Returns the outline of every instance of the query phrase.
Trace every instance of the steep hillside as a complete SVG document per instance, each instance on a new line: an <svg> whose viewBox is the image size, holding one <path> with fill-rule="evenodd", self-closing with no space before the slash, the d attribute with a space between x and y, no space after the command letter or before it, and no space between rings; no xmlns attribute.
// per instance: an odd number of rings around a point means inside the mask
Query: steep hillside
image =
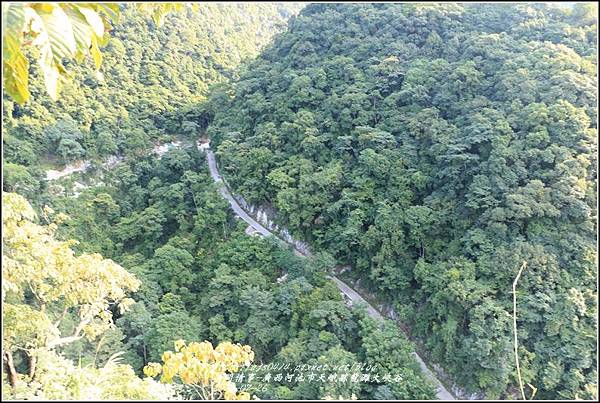
<svg viewBox="0 0 600 403"><path fill-rule="evenodd" d="M3 399L69 400L238 398L246 401L252 394L264 399L317 399L340 396L367 399L433 399L436 391L413 356L414 346L393 322L372 319L363 309L351 309L334 283L325 276L336 263L326 252L304 259L271 240L249 236L245 224L234 216L210 179L204 154L184 140L165 152L148 152L149 141L175 135L196 140L211 113L204 106L208 86L236 77L232 69L272 37L296 6L202 4L198 13L172 14L160 29L127 8L105 52L103 79L94 76L88 67L71 66L78 76L63 90L57 104L47 101L38 81L33 83L32 99L21 108L4 98L6 116L3 215L3 380ZM51 182L65 186L65 193L41 187L42 164L67 162L82 157L98 160L111 153L125 154L96 170L73 172ZM246 368L253 359L258 368L264 364L283 369L280 373ZM51 7L58 16L65 5Z"/></svg>
<svg viewBox="0 0 600 403"><path fill-rule="evenodd" d="M590 398L596 389L596 203L597 65L596 6L581 4L565 10L543 5L457 4L317 4L308 6L258 59L246 66L239 79L212 97L211 108L214 118L209 129L224 175L235 190L253 203L271 205L279 211L280 221L297 235L353 267L352 274L392 304L435 359L465 387L486 390L488 397L501 397L517 388L514 354L511 287L519 268L528 263L517 286L519 353L527 397L537 388L537 398Z"/></svg>
<svg viewBox="0 0 600 403"><path fill-rule="evenodd" d="M73 71L73 76L64 86L59 99L55 103L46 95L43 81L36 62L32 59L31 89L32 99L21 107L4 94L3 140L6 176L5 183L9 190L21 190L29 196L35 195L41 185L38 180L44 177L39 165L58 165L83 158L98 159L114 153L133 154L148 147L151 141L176 134L196 134L198 127L193 121L186 121L183 117L205 100L209 87L231 77L234 69L242 60L253 57L278 32L284 29L286 20L304 5L299 3L224 4L204 3L195 11L189 9L168 15L164 24L159 27L147 16L137 12L132 6L120 5L123 10L120 20L111 31L112 38L103 50L104 59L101 74L96 74L91 59L83 64L66 61L68 68Z"/></svg>

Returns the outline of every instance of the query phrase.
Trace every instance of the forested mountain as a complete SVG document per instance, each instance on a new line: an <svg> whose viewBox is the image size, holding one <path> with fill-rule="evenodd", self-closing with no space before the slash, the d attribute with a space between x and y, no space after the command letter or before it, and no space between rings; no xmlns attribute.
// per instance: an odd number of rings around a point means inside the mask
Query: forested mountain
<svg viewBox="0 0 600 403"><path fill-rule="evenodd" d="M27 47L30 100L20 105L3 93L3 398L12 399L290 399L432 399L440 396L414 359L415 346L393 321L377 322L363 309L349 306L328 276L338 266L351 266L344 274L393 308L410 337L460 386L489 398L521 398L513 348L513 283L516 287L518 354L525 396L546 399L597 399L597 169L597 7L588 3L562 8L539 4L372 4L200 3L196 9L182 5L159 25L133 5L122 3L98 73L92 60L61 60L72 74L54 102L47 95L34 46ZM227 184L251 203L277 212L276 222L310 245L314 257L300 257L273 239L250 236L246 223L235 216L208 172L206 154L195 147L197 138L208 136ZM307 381L280 369L251 382L248 363L335 368L330 378ZM89 171L46 182L44 170L83 159L98 163ZM153 144L178 139L181 146L159 155L149 152ZM363 378L365 371L343 371L365 365L383 379ZM66 11L95 14L82 3ZM37 8L45 18L62 5ZM124 158L103 167L99 163L116 154Z"/></svg>
<svg viewBox="0 0 600 403"><path fill-rule="evenodd" d="M422 376L410 353L411 346L396 325L388 324L380 329L361 311L348 309L335 286L325 278L325 272L335 264L327 254L320 254L313 260L303 259L267 239L248 236L244 231L246 226L236 221L228 206L212 185L203 155L197 151L173 150L160 159L148 156L120 164L104 178L107 185L89 188L78 197L53 197L51 203L53 209L67 214L71 219L60 225L58 233L62 238L82 240L74 248L79 252L95 252L122 265L140 281L139 289L131 296L136 302L128 312L115 318L116 328L106 331L101 340L75 342L59 350L68 358L102 365L107 358L119 351L125 352L124 361L138 371L147 363L160 361L164 351L171 350L174 340L208 340L213 342L230 341L251 346L257 363L275 363L293 365L330 365L367 363L383 373L403 374L403 383L390 385L354 384L285 381L264 383L266 389L259 388L260 382L248 391L264 399L317 399L327 396L356 396L364 398L424 399L433 397L432 389ZM279 280L286 273L286 282Z"/></svg>
<svg viewBox="0 0 600 403"><path fill-rule="evenodd" d="M235 191L254 204L276 207L280 221L296 235L353 267L352 274L395 307L414 336L424 341L425 349L461 384L492 397L504 397L518 389L512 346L512 284L521 265L527 263L517 287L519 352L523 382L537 388L537 398L560 399L590 398L596 395L597 258L596 239L597 145L597 7L579 3L569 10L535 4L315 4L307 6L282 35L242 72L240 78L211 96L212 122L208 132L218 150L222 172Z"/></svg>
<svg viewBox="0 0 600 403"><path fill-rule="evenodd" d="M285 28L285 21L302 7L300 3L224 4L205 3L196 11L189 8L167 16L163 25L158 27L154 21L131 6L121 5L121 16L110 32L111 38L103 51L103 67L98 75L91 60L79 64L72 60L65 63L73 75L64 85L58 100L53 102L45 93L43 77L35 60L35 52L30 50L29 54L32 58L30 82L31 99L21 106L5 95L3 102L3 138L5 181L11 190L20 189L30 195L36 194L40 185L39 181L44 175L39 166L62 164L83 158L99 159L115 153L133 155L149 147L151 141L183 133L195 134L198 128L197 122L185 120L183 116L194 113L193 109L205 99L210 86L228 79L234 75L234 68L243 60L254 56L278 32Z"/></svg>
<svg viewBox="0 0 600 403"><path fill-rule="evenodd" d="M210 85L236 78L234 67L253 54L283 27L281 23L299 9L300 5L206 5L170 15L161 28L133 9L123 5L121 19L104 51L103 72L99 77L91 65L68 64L74 76L54 103L45 94L41 76L32 63L30 99L22 106L4 97L3 256L3 397L10 399L146 399L207 398L247 399L252 394L264 399L319 399L325 397L428 399L436 396L412 355L413 347L393 322L379 324L359 309L350 309L325 273L336 263L326 252L305 260L270 240L248 236L212 184L204 156L194 147L166 152L161 158L147 152L151 141L176 136L195 140L206 125L205 97ZM224 362L229 376L252 360L258 364L272 364L348 367L333 375L347 376L346 382L332 382L283 379L244 384L242 392L225 377ZM69 191L59 195L43 180L44 168L86 157L98 161L117 152L128 158L88 183L85 176L72 175L86 184L79 194ZM380 382L351 381L361 363L384 376ZM68 189L76 179L67 177L56 182Z"/></svg>

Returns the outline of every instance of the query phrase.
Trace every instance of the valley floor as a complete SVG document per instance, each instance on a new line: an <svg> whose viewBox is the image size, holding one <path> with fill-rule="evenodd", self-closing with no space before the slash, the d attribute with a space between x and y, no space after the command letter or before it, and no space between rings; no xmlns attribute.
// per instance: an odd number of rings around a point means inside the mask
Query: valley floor
<svg viewBox="0 0 600 403"><path fill-rule="evenodd" d="M209 169L212 179L217 183L221 183L219 190L222 195L229 203L233 211L243 220L259 233L264 236L271 236L278 237L251 217L248 213L244 211L232 195L219 174L215 157L213 152L208 147L206 150ZM373 318L377 320L383 320L382 315L359 294L345 283L333 275L331 278L337 286L341 293L356 305L360 304L366 306L367 313ZM440 381L426 365L419 355L415 352L412 352L415 358L425 376L435 385L437 398L441 400L455 400L451 393L446 389ZM306 257L306 254L295 249L296 254Z"/></svg>

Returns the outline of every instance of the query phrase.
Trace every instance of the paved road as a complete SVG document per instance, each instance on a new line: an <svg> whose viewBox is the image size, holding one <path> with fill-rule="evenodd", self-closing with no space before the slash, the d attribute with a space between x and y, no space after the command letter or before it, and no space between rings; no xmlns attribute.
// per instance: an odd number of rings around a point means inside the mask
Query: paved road
<svg viewBox="0 0 600 403"><path fill-rule="evenodd" d="M384 318L374 307L364 300L364 298L354 290L345 283L336 277L329 276L334 281L341 292L345 295L352 301L353 305L361 304L366 306L367 313L373 318L379 320L383 320Z"/></svg>
<svg viewBox="0 0 600 403"><path fill-rule="evenodd" d="M233 197L226 186L219 174L214 154L209 148L206 148L207 159L210 172L212 178L216 183L220 183L219 191L229 203L233 211L242 219L258 232L264 236L273 236L279 238L247 214ZM336 277L330 276L342 293L351 300L354 305L362 304L366 305L367 313L376 320L384 320L383 316L359 294L345 283ZM422 372L433 382L436 387L436 395L439 400L456 400L447 390L429 369L419 355L415 352L412 353L419 364ZM295 249L296 254L305 256L307 255Z"/></svg>
<svg viewBox="0 0 600 403"><path fill-rule="evenodd" d="M368 314L375 319L380 320L384 320L383 316L359 294L345 283L336 277L330 277L336 284L343 294L347 296L351 300L353 304L365 304ZM419 365L423 373L433 382L436 387L437 396L439 400L455 400L454 398L446 389L429 369L419 355L415 352L412 353Z"/></svg>
<svg viewBox="0 0 600 403"><path fill-rule="evenodd" d="M220 183L219 191L223 197L227 200L235 213L259 233L264 236L269 236L273 235L271 232L251 217L242 209L230 193L218 172L215 159L214 154L211 150L207 149L206 151L209 168L212 179L217 183Z"/></svg>
<svg viewBox="0 0 600 403"><path fill-rule="evenodd" d="M243 220L263 236L272 236L284 243L288 244L278 237L247 214L233 197L219 174L214 155L208 144L197 143L198 148L206 151L210 175L215 183L220 183L219 191L224 198L228 201L233 211ZM364 304L369 315L377 320L384 320L383 316L371 305L367 302L354 290L345 283L336 277L330 276L342 293L351 300L354 305L359 304ZM455 399L428 368L418 354L414 351L413 355L419 364L422 371L434 384L437 388L436 392L438 400L455 400ZM47 180L52 180L78 172L85 171L92 165L87 161L82 161L68 166L61 171L47 171ZM181 142L173 142L168 144L162 144L155 146L152 152L160 156L170 148L178 148L182 146ZM123 158L118 157L114 157L104 164L107 168L111 168ZM310 253L301 252L294 247L294 252L298 255L308 257Z"/></svg>

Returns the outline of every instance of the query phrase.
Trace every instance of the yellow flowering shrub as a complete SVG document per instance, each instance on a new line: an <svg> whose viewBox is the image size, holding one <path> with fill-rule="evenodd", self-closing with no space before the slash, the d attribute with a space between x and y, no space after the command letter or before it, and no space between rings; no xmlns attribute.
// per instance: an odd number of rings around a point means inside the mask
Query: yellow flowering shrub
<svg viewBox="0 0 600 403"><path fill-rule="evenodd" d="M230 380L229 375L238 371L242 368L250 365L254 358L254 354L250 346L223 342L214 348L209 341L187 343L183 340L178 340L174 343L175 351L165 351L161 357L162 363L149 363L144 369L145 376L154 377L160 376L160 381L164 383L182 383L196 398L210 400L224 399L229 400L250 400L250 394L238 391L236 385Z"/></svg>

